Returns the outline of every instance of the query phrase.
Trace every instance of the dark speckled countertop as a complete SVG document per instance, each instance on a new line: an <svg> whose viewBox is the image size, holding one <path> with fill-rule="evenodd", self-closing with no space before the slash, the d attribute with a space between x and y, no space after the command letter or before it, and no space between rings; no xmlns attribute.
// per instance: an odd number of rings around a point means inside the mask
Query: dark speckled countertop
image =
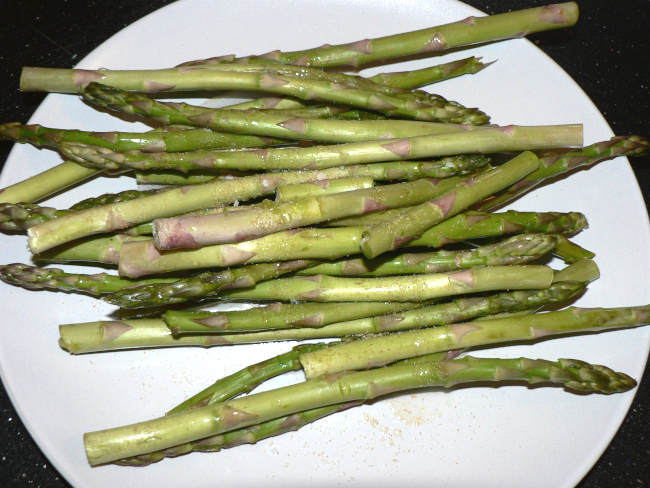
<svg viewBox="0 0 650 488"><path fill-rule="evenodd" d="M532 37L533 41L565 69L582 87L602 112L616 133L648 135L648 112L650 108L648 92L649 72L648 67L650 8L649 0L619 0L614 6L611 1L582 0L580 23L572 29L546 33ZM2 5L2 22L0 26L0 91L2 98L0 121L26 121L43 98L36 94L20 94L16 88L21 65L64 67L73 65L111 35L143 16L172 1L166 0L135 1L131 0L62 0L46 2L33 2L18 0L3 0ZM629 487L650 487L650 373L646 367L644 379L638 388L634 402L620 430L603 456L580 484L580 488ZM44 457L21 423L4 390L0 389L0 487L62 487L69 486ZM548 3L536 0L465 0L469 4L490 13L541 5ZM632 164L643 191L647 205L650 200L650 157L636 159ZM11 146L3 142L0 146L0 168Z"/></svg>

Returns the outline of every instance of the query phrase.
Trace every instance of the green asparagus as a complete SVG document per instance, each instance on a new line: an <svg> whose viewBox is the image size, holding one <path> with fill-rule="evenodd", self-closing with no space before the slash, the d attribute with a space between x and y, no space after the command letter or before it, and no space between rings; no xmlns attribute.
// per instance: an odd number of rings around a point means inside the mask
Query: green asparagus
<svg viewBox="0 0 650 488"><path fill-rule="evenodd" d="M152 240L128 243L121 248L119 262L120 275L135 278L151 274L190 269L231 266L236 264L279 261L289 256L298 259L333 259L361 253L360 242L364 227L342 227L329 229L307 229L286 231L239 243L207 246L197 249L183 249L161 253L156 248ZM410 246L440 247L448 243L468 239L529 232L562 233L572 235L587 227L586 217L578 213L542 213L509 211L497 214L470 212L457 216L429 229L419 238L410 242Z"/></svg>
<svg viewBox="0 0 650 488"><path fill-rule="evenodd" d="M528 126L488 127L473 131L451 132L392 139L369 140L321 146L278 148L266 148L262 150L212 151L195 151L183 153L148 153L133 151L118 153L104 148L74 143L60 143L60 150L66 157L84 165L101 169L172 170L181 172L199 170L203 171L225 169L244 171L291 169L318 169L357 164L436 157L472 153L489 153L503 151L518 151L580 145L582 141L582 127L578 125L562 125L558 126Z"/></svg>
<svg viewBox="0 0 650 488"><path fill-rule="evenodd" d="M276 189L276 201L281 202L292 201L301 198L345 192L362 189L373 188L374 182L371 177L363 176L352 177L326 180L315 182L281 186Z"/></svg>
<svg viewBox="0 0 650 488"><path fill-rule="evenodd" d="M419 172L435 171L451 163L448 159L438 163L416 163L411 166L395 166L394 164L355 166L351 168L332 168L324 170L263 174L231 179L220 179L192 187L174 188L133 201L123 202L85 210L31 227L28 232L30 249L36 254L61 244L86 236L123 229L158 218L182 214L205 208L215 207L240 200L245 200L274 193L278 186L326 179L343 176L371 176L375 179L396 178L403 174L411 174Z"/></svg>
<svg viewBox="0 0 650 488"><path fill-rule="evenodd" d="M323 263L300 271L296 274L305 275L324 274L334 276L380 276L445 272L478 266L493 265L520 264L536 260L553 250L559 240L564 239L562 235L552 234L522 234L505 239L495 243L464 251L449 251L443 250L434 252L406 253L370 260L363 258L352 258Z"/></svg>
<svg viewBox="0 0 650 488"><path fill-rule="evenodd" d="M484 211L492 211L505 205L528 192L549 179L566 173L576 168L588 167L605 160L614 158L621 155L630 156L642 155L648 151L648 140L638 136L622 136L614 137L608 141L599 142L580 149L564 150L559 154L555 151L550 151L539 155L541 163L538 169L508 188L481 203L473 208Z"/></svg>
<svg viewBox="0 0 650 488"><path fill-rule="evenodd" d="M404 332L398 335L374 337L352 343L333 346L325 351L303 354L300 358L307 377L311 378L330 373L375 367L405 358L446 350L455 349L519 340L534 340L571 332L588 332L623 327L640 326L648 323L650 316L650 305L635 307L613 308L595 308L591 309L571 307L560 311L542 313L514 318L509 318L463 323Z"/></svg>
<svg viewBox="0 0 650 488"><path fill-rule="evenodd" d="M174 336L164 320L158 319L143 319L112 321L105 321L60 325L60 346L73 354L78 354L134 348L192 346L206 347L276 341L320 339L391 332L453 323L499 313L535 309L546 305L561 304L584 291L586 284L578 282L557 282L543 290L524 290L494 294L481 297L461 298L448 302L402 312L335 323L316 328L312 327L306 328L271 330L267 331L212 334L183 334Z"/></svg>
<svg viewBox="0 0 650 488"><path fill-rule="evenodd" d="M414 205L453 190L469 179L479 181L487 172L483 168L479 175L466 177L453 177L440 180L426 178L414 181L326 195L310 197L263 207L252 207L232 213L174 217L155 220L153 231L154 241L157 248L162 250L182 248L194 248L214 244L235 243L260 237L280 231L313 225L330 220L353 215L360 215L384 209Z"/></svg>
<svg viewBox="0 0 650 488"><path fill-rule="evenodd" d="M522 358L511 359L478 358L467 357L448 361L434 361L426 363L409 363L361 372L354 372L314 379L298 384L264 392L132 425L88 433L84 434L84 443L89 463L95 465L150 452L209 437L297 412L329 405L375 398L399 391L435 386L447 387L477 381L515 381L529 383L552 382L576 391L610 393L625 391L636 386L636 381L624 374L615 372L603 366L596 366L576 360L562 359L555 362Z"/></svg>
<svg viewBox="0 0 650 488"><path fill-rule="evenodd" d="M422 304L393 302L330 303L317 303L286 304L277 302L270 305L239 311L216 312L198 311L168 310L161 316L174 335L189 333L204 333L246 332L274 329L319 328L329 324L362 318L387 314L420 307Z"/></svg>
<svg viewBox="0 0 650 488"><path fill-rule="evenodd" d="M471 178L426 202L404 209L401 213L391 220L377 224L364 231L361 244L362 253L370 259L403 245L421 235L424 231L446 219L459 213L475 203L514 183L539 167L539 159L531 152L527 151L500 166Z"/></svg>

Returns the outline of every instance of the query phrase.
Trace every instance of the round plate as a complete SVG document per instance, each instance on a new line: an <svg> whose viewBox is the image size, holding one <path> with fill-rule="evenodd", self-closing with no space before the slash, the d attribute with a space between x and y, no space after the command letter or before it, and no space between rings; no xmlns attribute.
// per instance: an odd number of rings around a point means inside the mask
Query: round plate
<svg viewBox="0 0 650 488"><path fill-rule="evenodd" d="M462 388L447 392L436 390L398 396L331 416L295 433L217 453L184 456L144 468L88 467L83 450L82 433L155 417L221 376L288 349L293 344L281 343L204 349L145 350L72 356L57 347L57 324L105 319L113 308L89 297L46 292L34 293L0 284L2 316L12 318L0 330L0 374L19 414L44 452L71 484L81 487L150 486L301 486L307 485L394 486L574 486L595 462L622 421L635 392L608 396L571 394L557 388ZM461 19L479 12L459 2L414 0L238 1L187 0L170 5L138 21L104 43L79 65L86 68L152 68L172 66L182 61L227 53L246 54L343 42L421 28ZM533 192L512 206L519 210L582 211L589 217L590 227L575 240L596 253L602 276L579 301L580 306L623 306L650 302L648 246L650 239L647 216L641 195L626 158L617 158ZM392 65L386 71L421 67L475 54L497 62L479 74L435 85L433 90L470 106L479 106L501 124L584 123L586 145L612 136L606 121L580 89L554 62L525 40L518 39L454 53L439 58ZM607 365L640 379L649 348L650 330L642 328L479 351L476 355L553 358L570 357ZM146 129L94 111L73 96L49 95L30 121L45 125L96 130ZM0 180L3 187L53 165L52 153L21 145L13 149ZM64 207L86 196L133 187L132 179L96 180L50 200L49 205ZM2 236L3 262L30 262L23 236ZM297 373L269 382L265 389L301 380Z"/></svg>

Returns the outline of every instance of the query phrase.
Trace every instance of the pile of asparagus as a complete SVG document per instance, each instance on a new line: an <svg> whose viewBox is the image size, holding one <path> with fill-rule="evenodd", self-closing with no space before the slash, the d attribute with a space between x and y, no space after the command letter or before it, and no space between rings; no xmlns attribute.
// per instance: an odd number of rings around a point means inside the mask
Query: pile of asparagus
<svg viewBox="0 0 650 488"><path fill-rule="evenodd" d="M132 71L24 68L21 89L73 93L96 108L152 125L147 133L91 132L9 123L0 126L0 137L58 151L67 160L56 167L0 191L0 230L25 233L36 263L94 263L119 268L119 274L83 274L19 263L0 266L0 279L16 286L87 294L121 307L123 319L60 325L60 346L73 354L147 347L200 346L338 338L334 342L300 344L286 353L227 376L155 420L84 435L88 462L142 465L194 451L215 451L291 431L325 416L396 391L483 381L559 384L574 391L612 393L632 389L636 382L627 375L572 359L548 360L459 357L469 348L513 341L546 339L561 334L637 326L649 323L650 305L608 309L561 308L581 295L600 274L591 253L568 239L588 226L582 213L495 211L550 179L622 155L632 156L647 151L648 141L638 136L623 136L582 147L582 126L493 126L485 113L418 88L443 80L478 72L488 65L473 57L410 72L384 73L369 78L346 73L345 68L388 63L396 59L570 26L577 22L577 6L571 2L462 21L398 35L300 51L242 57L226 56L188 62L171 69ZM141 183L162 185L155 190L133 190L89 198L63 210L34 203L85 179L112 174L129 174ZM169 92L250 90L263 97L219 109L154 99ZM302 368L308 380L291 386L241 397L271 377ZM226 300L257 301L255 308L233 311L197 311L195 306ZM553 253L568 264L556 271L545 264Z"/></svg>

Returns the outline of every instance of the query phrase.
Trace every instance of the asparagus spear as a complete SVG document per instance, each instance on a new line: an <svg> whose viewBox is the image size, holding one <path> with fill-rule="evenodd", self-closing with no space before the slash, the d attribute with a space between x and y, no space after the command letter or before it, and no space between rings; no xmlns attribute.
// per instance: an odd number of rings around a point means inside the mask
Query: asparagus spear
<svg viewBox="0 0 650 488"><path fill-rule="evenodd" d="M538 259L555 248L557 241L565 238L561 235L551 234L522 234L505 239L499 242L464 251L449 251L443 250L434 252L414 253L405 253L392 256L370 260L363 258L352 258L322 263L298 272L299 275L306 275L323 274L333 276L379 276L411 274L433 273L465 269L477 266L492 265L523 264Z"/></svg>
<svg viewBox="0 0 650 488"><path fill-rule="evenodd" d="M539 154L541 163L539 168L508 188L481 203L473 208L484 211L492 211L505 205L513 200L518 198L549 179L566 173L576 168L589 167L599 162L622 155L629 156L642 155L648 151L648 140L638 136L619 136L606 141L599 142L580 149L557 151Z"/></svg>
<svg viewBox="0 0 650 488"><path fill-rule="evenodd" d="M230 311L222 312L170 310L166 311L162 317L174 335L189 333L203 333L245 332L274 329L319 328L329 324L397 312L420 307L420 304L412 303L386 302L336 303L317 303L285 304L277 302L270 305L239 311Z"/></svg>
<svg viewBox="0 0 650 488"><path fill-rule="evenodd" d="M539 167L539 159L531 152L527 151L522 153L508 162L476 177L472 177L461 184L421 204L406 208L394 219L374 225L365 231L362 238L361 247L363 254L368 258L373 258L385 252L395 249L416 238L429 228L452 216L456 215L470 206L505 187L512 184Z"/></svg>
<svg viewBox="0 0 650 488"><path fill-rule="evenodd" d="M191 452L214 452L246 443L254 443L260 440L294 430L325 416L360 404L360 402L349 402L344 404L324 407L310 410L283 417L246 428L228 432L218 436L176 446L159 451L119 460L115 464L135 466L142 466L159 461L166 457L173 457ZM169 415L227 400L243 392L248 392L264 381L287 371L302 369L297 357L301 350L324 347L326 344L308 344L294 347L291 351L250 366L219 380L168 412ZM431 359L446 359L443 355Z"/></svg>
<svg viewBox="0 0 650 488"><path fill-rule="evenodd" d="M86 209L108 204L131 200L156 193L161 190L149 190L145 191L131 190L125 190L125 191L113 194L109 193L98 196L85 199L75 204L66 210L61 210L50 207L41 206L36 204L22 203L0 203L0 230L10 231L21 230L25 230L34 225L60 217L72 213L73 211Z"/></svg>
<svg viewBox="0 0 650 488"><path fill-rule="evenodd" d="M413 89L450 79L465 74L475 74L491 64L481 62L480 58L469 57L462 59L420 69L400 72L380 73L368 78L379 84L406 89ZM304 106L303 103L291 98L263 97L229 107L243 110L251 108L295 108ZM223 63L224 58L215 58L199 64L203 67Z"/></svg>
<svg viewBox="0 0 650 488"><path fill-rule="evenodd" d="M459 155L442 158L437 161L418 162L414 161L405 161L389 163L377 163L370 165L348 166L329 169L331 178L366 176L378 181L410 180L425 177L439 178L465 174L481 167L489 162L489 158L482 155ZM136 181L141 184L188 185L205 183L215 178L214 173L207 172L191 172L187 174L179 172L162 172L148 171L146 172L136 172Z"/></svg>
<svg viewBox="0 0 650 488"><path fill-rule="evenodd" d="M106 237L83 239L68 243L53 250L44 252L34 256L35 260L41 262L56 263L79 262L92 262L108 264L118 264L120 254L124 245L130 242L145 241L150 241L149 237L145 236L121 234L116 234Z"/></svg>
<svg viewBox="0 0 650 488"><path fill-rule="evenodd" d="M129 280L105 273L99 273L88 275L68 273L56 268L42 268L19 263L14 263L0 266L0 279L6 283L34 290L48 289L59 291L81 292L95 296L152 283L173 283L177 278L159 278L151 280Z"/></svg>
<svg viewBox="0 0 650 488"><path fill-rule="evenodd" d="M160 102L140 93L128 92L94 83L87 86L83 92L84 101L104 109L166 124L181 124L190 126L203 127L225 132L292 139L302 139L326 142L350 142L393 137L405 137L410 134L417 135L446 132L464 129L453 124L404 120L319 120L344 109L320 107L285 110L272 110L256 109L242 110L223 108L210 108L175 102Z"/></svg>
<svg viewBox="0 0 650 488"><path fill-rule="evenodd" d="M21 264L13 264L0 267L0 279L12 284L33 289L46 289L69 291L79 291L96 295L112 293L108 300L123 307L154 306L163 303L178 303L189 299L212 295L223 287L225 282L244 273L247 277L253 272L274 272L281 269L287 272L299 269L304 264L300 262L286 262L281 264L273 264L252 266L221 272L206 272L196 276L187 278L174 278L133 281L102 273L89 275L67 273L55 268L38 268ZM459 253L441 252L436 255L423 271L420 267L422 262L414 263L418 271L431 273L446 270L462 269L471 265L487 265L520 263L540 256L551 248L557 237L548 235L538 234L514 237L498 244L483 247L473 251ZM321 317L320 311L319 314L301 315L293 320L306 324L310 320L316 325L317 317ZM266 319L260 321L259 326L270 327L273 322ZM357 304L358 313L367 313L362 311L370 304ZM400 273L413 272L410 268L402 268ZM251 285L258 278L253 278L247 283ZM391 307L402 307L394 303ZM348 307L341 305L343 309Z"/></svg>
<svg viewBox="0 0 650 488"><path fill-rule="evenodd" d="M413 89L432 84L466 74L474 74L484 69L492 63L482 63L480 58L472 57L466 58L420 69L400 72L382 73L377 74L370 77L371 80L381 84L406 89Z"/></svg>
<svg viewBox="0 0 650 488"><path fill-rule="evenodd" d="M189 278L181 279L169 283L159 282L148 283L132 288L124 288L107 295L102 295L102 299L122 308L141 308L172 304L217 295L227 289L246 288L265 280L269 280L314 264L314 261L302 260L295 260L276 263L265 263L246 266L213 272L205 272Z"/></svg>
<svg viewBox="0 0 650 488"><path fill-rule="evenodd" d="M100 173L100 171L82 166L75 162L71 161L65 161L65 162L22 181L16 183L0 190L0 203L16 203L23 202L27 203L41 200L54 193Z"/></svg>
<svg viewBox="0 0 650 488"><path fill-rule="evenodd" d="M106 148L115 151L141 150L147 152L167 152L188 151L200 149L225 149L255 147L264 147L272 145L287 144L287 140L282 140L251 135L221 133L204 129L190 129L170 131L163 131L155 130L142 133L122 132L92 132L77 130L48 128L38 124L24 125L17 122L11 122L0 125L0 137L22 143L30 143L37 147L43 147L56 149L62 141L82 143Z"/></svg>
<svg viewBox="0 0 650 488"><path fill-rule="evenodd" d="M307 424L331 414L359 405L364 402L356 401L308 410L261 423L248 427L237 429L204 439L175 446L158 451L115 461L114 464L132 466L143 466L158 462L166 457L174 457L192 452L214 452L244 444L254 443L266 438L297 430ZM445 359L446 354L439 354L426 356L427 361L447 360L453 359L453 355ZM424 359L418 358L419 362L424 362Z"/></svg>
<svg viewBox="0 0 650 488"><path fill-rule="evenodd" d="M139 347L206 346L285 340L299 340L379 333L440 325L492 315L518 312L566 302L583 291L587 283L598 278L598 269L592 261L585 261L567 267L554 274L553 282L548 289L505 292L481 297L461 298L445 303L378 316L331 324L316 328L289 329L247 333L173 336L171 330L162 319L147 319L60 325L60 346L74 354ZM258 313L245 311L240 313L244 320L248 316L255 320L260 317ZM401 305L408 308L408 304Z"/></svg>
<svg viewBox="0 0 650 488"><path fill-rule="evenodd" d="M461 46L509 38L517 38L531 33L572 26L578 19L578 8L574 2L570 2L482 17L473 17L457 22L415 31L373 39L367 39L336 46L324 46L304 51L286 52L274 51L265 55L243 58L244 63L259 60L264 63L275 62L297 65L327 67L350 65L358 67L371 63L384 62L390 59L430 52L435 53ZM22 91L75 91L90 81L101 80L105 85L110 83L107 70L68 70L26 67L21 74L20 87ZM215 60L229 62L238 61L232 55ZM206 59L187 63L191 66L206 64ZM168 88L150 83L149 89L159 90Z"/></svg>
<svg viewBox="0 0 650 488"><path fill-rule="evenodd" d="M554 251L553 249L553 254L565 261L565 263L569 264L577 262L581 260L594 258L595 254L589 250L585 249L564 237L565 236L558 236L557 242Z"/></svg>
<svg viewBox="0 0 650 488"><path fill-rule="evenodd" d="M498 313L526 310L552 304L563 303L584 290L586 284L578 282L558 282L543 290L522 290L469 298L461 298L448 302L392 314L330 324L317 328L280 329L257 332L225 334L185 334L174 336L163 319L143 319L66 324L60 325L60 346L73 354L147 347L199 346L206 347L275 341L318 339L390 332L447 324Z"/></svg>
<svg viewBox="0 0 650 488"><path fill-rule="evenodd" d="M409 91L380 84L356 75L324 71L320 69L290 66L270 65L248 65L227 63L211 66L201 66L190 69L176 68L158 70L126 71L104 70L100 81L109 88L150 92L169 91L218 90L250 90L294 97L305 101L316 100L379 112L389 116L395 115L414 119L463 123L478 125L488 122L489 118L477 109L468 109L455 102L449 102L440 96L421 91ZM311 112L309 106L292 110ZM73 91L84 91L88 87L82 86Z"/></svg>
<svg viewBox="0 0 650 488"><path fill-rule="evenodd" d="M358 166L347 169L334 168L325 170L277 173L256 175L232 179L216 180L192 187L175 188L134 201L124 202L89 209L32 227L28 230L30 250L36 254L61 244L86 236L123 229L158 218L186 213L203 208L215 207L224 204L271 194L281 185L327 179L341 175L367 175L376 179L397 178L404 174L408 175L420 171L425 173L430 169L435 172L450 161L444 161L440 163L418 163L397 167L393 164Z"/></svg>
<svg viewBox="0 0 650 488"><path fill-rule="evenodd" d="M636 307L587 309L572 307L559 311L536 314L514 318L508 318L466 323L458 323L451 325L405 332L395 335L376 337L331 347L321 353L305 354L299 357L308 378L330 373L375 367L404 358L445 350L485 345L507 341L532 340L570 332L585 332L602 330L606 328L637 326L647 324L650 316L650 305Z"/></svg>
<svg viewBox="0 0 650 488"><path fill-rule="evenodd" d="M518 151L580 145L582 138L582 128L578 125L559 126L530 126L488 127L478 130L413 136L397 139L364 141L322 146L279 148L267 148L263 150L217 151L196 151L184 153L146 153L135 151L118 153L102 148L80 144L61 143L60 150L67 157L87 166L105 169L169 170L182 171L219 169L252 170L305 169L327 168L347 165L433 157L472 153L489 153L501 151Z"/></svg>
<svg viewBox="0 0 650 488"><path fill-rule="evenodd" d="M191 269L259 262L271 262L284 259L288 256L303 259L333 259L360 253L363 227L342 227L329 229L307 229L286 231L235 244L205 246L201 248L159 252L152 241L147 241L128 243L121 248L119 263L120 275L135 278L149 274ZM498 214L471 212L454 217L429 229L419 238L410 242L410 246L440 247L448 243L472 238L498 236L527 232L540 232L573 234L588 226L585 217L578 213L542 213L510 211Z"/></svg>
<svg viewBox="0 0 650 488"><path fill-rule="evenodd" d="M515 381L527 383L552 382L576 391L610 393L625 391L635 386L636 382L625 374L615 372L603 366L596 366L576 360L562 359L555 362L522 358L511 359L478 358L467 357L453 360L403 364L361 372L353 372L316 379L168 416L127 426L87 433L83 437L89 464L95 465L166 448L208 437L300 411L351 401L367 400L399 391L435 386L447 387L477 381Z"/></svg>
<svg viewBox="0 0 650 488"><path fill-rule="evenodd" d="M467 181L461 177L453 177L440 180L425 179L352 191L305 198L294 201L278 203L269 207L253 207L233 213L226 213L197 216L183 216L155 220L153 231L155 245L158 249L195 248L212 244L234 243L252 239L280 231L317 224L325 221L353 215L359 215L383 209L408 206L445 194ZM471 181L480 180L480 176L470 176Z"/></svg>
<svg viewBox="0 0 650 488"><path fill-rule="evenodd" d="M129 466L145 466L168 457L174 457L192 452L214 452L244 444L252 444L264 439L299 429L308 424L332 414L343 411L349 408L360 405L361 401L355 401L307 410L239 429L234 430L196 441L186 443L154 452L131 457L114 461L114 464Z"/></svg>
<svg viewBox="0 0 650 488"><path fill-rule="evenodd" d="M219 334L224 343L242 341L296 340L391 332L439 325L506 312L528 310L551 304L563 303L583 291L587 280L553 283L548 289L505 292L480 297L462 298L443 303L420 307L408 303L380 305L372 302L356 304L362 311L372 309L373 313L354 319L351 315L345 315L355 304L348 303L330 303L277 304L242 311L220 312L170 310L163 314L163 319L175 336L186 333ZM396 308L385 314L376 313L381 306ZM236 337L226 331L253 332ZM341 306L341 313L332 311ZM254 333L266 330L270 333ZM294 329L285 332L279 329ZM401 306L403 311L397 309Z"/></svg>
<svg viewBox="0 0 650 488"><path fill-rule="evenodd" d="M262 283L258 279L250 280L246 286L254 286L245 290L227 290L217 287L223 297L260 300L278 300L283 301L296 300L326 302L369 301L423 301L446 296L502 289L546 288L551 284L552 270L546 266L532 265L514 265L476 268L456 272L382 278L345 278L322 275L279 279ZM207 291L192 283L188 287L183 280L168 285L160 284L145 285L132 290L119 291L102 297L106 301L125 308L149 307L161 304L177 303L192 298L216 295L212 279ZM280 269L281 275L315 263L308 260L299 260L279 263L252 265L243 268ZM179 293L180 287L185 293Z"/></svg>
<svg viewBox="0 0 650 488"><path fill-rule="evenodd" d="M249 366L217 381L181 403L165 414L170 415L216 403L232 398L243 393L248 393L265 381L288 371L297 371L303 368L298 359L302 352L318 350L328 346L323 343L297 345L288 352Z"/></svg>
<svg viewBox="0 0 650 488"><path fill-rule="evenodd" d="M373 188L374 182L372 178L365 176L361 176L318 181L318 182L279 186L276 190L276 201L281 202L285 202L307 197L325 195L362 189Z"/></svg>
<svg viewBox="0 0 650 488"><path fill-rule="evenodd" d="M0 266L0 279L10 284L34 290L43 289L72 292L79 292L102 298L124 308L134 308L153 307L163 304L181 303L193 299L214 295L227 288L249 287L260 281L274 278L303 268L314 263L302 260L277 263L258 264L214 272L206 272L187 278L161 278L133 281L105 273L87 275L74 273L68 273L56 268L40 268L19 263Z"/></svg>
<svg viewBox="0 0 650 488"><path fill-rule="evenodd" d="M141 185L193 185L207 183L219 177L219 174L215 175L214 172L196 172L184 173L172 171L136 171L135 176L136 182Z"/></svg>
<svg viewBox="0 0 650 488"><path fill-rule="evenodd" d="M369 79L381 84L406 89L413 89L432 84L466 74L475 74L493 63L481 63L480 58L470 57L467 58L421 69L401 72L381 73L370 77ZM270 97L264 97L230 106L228 108L244 110L251 108L263 109L270 108L297 108L305 105L301 102L292 98ZM201 66L208 66L223 63L223 58L216 58L212 60L207 60Z"/></svg>
<svg viewBox="0 0 650 488"><path fill-rule="evenodd" d="M72 205L69 209L75 211L86 209L109 204L132 200L159 193L162 189L153 189L151 190L126 190L116 193L107 193L94 197L90 197L82 200Z"/></svg>
<svg viewBox="0 0 650 488"><path fill-rule="evenodd" d="M126 71L104 71L101 84L117 90L135 90L141 92L151 92L148 88L152 83L166 86L168 91L219 90L246 90L292 97L305 101L315 100L331 104L338 104L376 112L389 116L397 116L411 119L480 125L488 122L490 118L478 109L466 107L437 95L418 90L409 91L380 84L359 76L304 67L269 65L248 65L228 63L212 66L188 69L178 68L158 70ZM84 86L74 90L83 92L88 87Z"/></svg>
<svg viewBox="0 0 650 488"><path fill-rule="evenodd" d="M490 318L494 315L527 312L546 306L563 303L583 292L586 284L578 282L560 282L552 284L549 288L540 290L522 290L500 293L478 297L462 298L439 304L410 309L406 311L329 324L319 328L306 328L290 330L274 330L235 334L221 334L213 339L206 338L204 342L194 344L203 346L286 340L298 340L358 336L362 337L368 334L379 334L447 324L477 318ZM170 311L164 318L165 323L170 323L169 317L177 312ZM164 345L173 345L161 335ZM139 328L136 323L134 329Z"/></svg>
<svg viewBox="0 0 650 488"><path fill-rule="evenodd" d="M368 77L373 81L380 84L405 89L414 89L466 74L475 74L491 64L481 62L481 58L470 57L420 69L400 72L381 73ZM288 107L301 106L300 102L291 99L283 98L268 99L263 98L240 104L236 107L241 109L252 108L284 108L289 101ZM201 66L208 66L221 63L223 59L215 58L214 62L207 60Z"/></svg>
<svg viewBox="0 0 650 488"><path fill-rule="evenodd" d="M0 203L0 230L5 231L23 231L32 226L69 213L67 210L58 210L54 208L41 206L35 204L23 203Z"/></svg>
<svg viewBox="0 0 650 488"><path fill-rule="evenodd" d="M326 275L302 276L275 280L266 284L261 283L250 289L226 291L224 297L247 299L278 300L298 300L323 302L342 301L423 301L441 297L495 290L537 289L550 287L553 271L545 265L515 265L476 268L452 272L405 276L361 278L331 277Z"/></svg>
<svg viewBox="0 0 650 488"><path fill-rule="evenodd" d="M480 155L444 157L440 161L382 163L329 169L326 174L330 179L309 183L307 187L296 185L296 190L309 189L321 191L325 194L342 191L341 186L353 181L370 187L374 176L377 180L398 179L412 179L418 177L442 178L466 173L486 165L490 158ZM12 231L25 230L32 226L67 214L68 211L34 205L5 203L0 205L0 230ZM129 200L157 193L163 189L146 191L128 190L114 194L107 194L83 200L72 206L69 210L80 210ZM138 175L138 183L192 184L195 176L179 177L178 181L174 180L174 176L169 174L159 174L150 180L148 175L142 173ZM276 200L291 199L287 197L277 196L288 192L294 192L293 185L281 185L276 191ZM214 179L214 176L201 176L199 183L204 183ZM144 233L152 234L150 230Z"/></svg>

